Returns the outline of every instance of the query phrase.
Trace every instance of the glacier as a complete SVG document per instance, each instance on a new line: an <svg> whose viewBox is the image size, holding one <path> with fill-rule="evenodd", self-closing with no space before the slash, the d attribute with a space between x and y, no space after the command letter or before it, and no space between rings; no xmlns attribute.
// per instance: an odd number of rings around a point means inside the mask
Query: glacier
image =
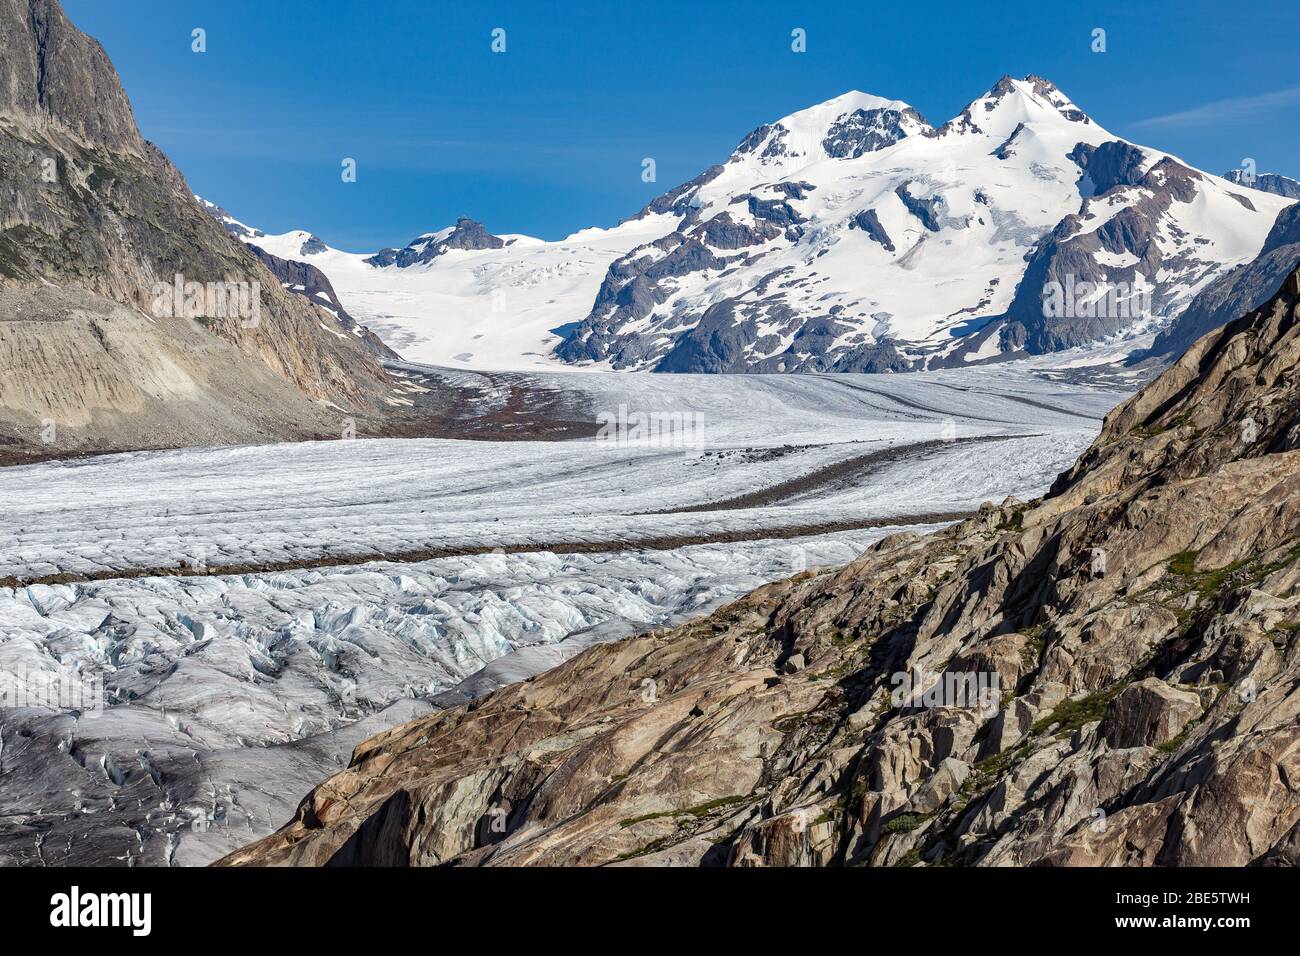
<svg viewBox="0 0 1300 956"><path fill-rule="evenodd" d="M876 540L902 529L924 531L989 499L1037 494L1093 438L1103 415L1126 394L1122 386L1067 381L1058 367L1015 364L902 376L668 376L645 374L527 373L531 387L579 391L591 409L691 414L704 428L688 442L356 440L133 453L55 461L0 470L0 673L101 686L103 707L92 710L12 698L0 702L0 863L42 864L201 865L274 829L292 814L300 794L347 763L352 746L381 729L552 667L593 643L683 621L763 584L814 567L845 564Z"/></svg>

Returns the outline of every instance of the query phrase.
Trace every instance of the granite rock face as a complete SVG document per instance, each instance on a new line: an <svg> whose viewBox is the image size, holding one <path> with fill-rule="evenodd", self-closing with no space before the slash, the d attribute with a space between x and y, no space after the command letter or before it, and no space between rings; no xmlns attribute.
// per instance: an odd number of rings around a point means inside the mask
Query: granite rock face
<svg viewBox="0 0 1300 956"><path fill-rule="evenodd" d="M760 589L700 621L593 648L550 672L374 736L357 747L349 767L313 789L280 831L225 858L225 865L329 864L456 865L1275 865L1295 862L1300 821L1300 272L1265 305L1197 341L1175 365L1108 416L1098 439L1042 500L984 505L976 516L927 537L907 532L885 539L843 569L815 569Z"/></svg>

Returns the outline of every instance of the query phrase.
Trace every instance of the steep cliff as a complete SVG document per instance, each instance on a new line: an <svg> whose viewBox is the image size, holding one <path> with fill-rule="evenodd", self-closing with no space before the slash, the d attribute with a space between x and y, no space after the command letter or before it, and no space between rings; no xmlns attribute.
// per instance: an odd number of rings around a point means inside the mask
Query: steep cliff
<svg viewBox="0 0 1300 956"><path fill-rule="evenodd" d="M330 314L287 292L249 251L200 208L179 172L138 131L127 97L103 49L69 23L56 0L0 0L0 397L0 442L14 456L84 450L260 440L337 432L338 410L374 407L387 379L358 337L345 334Z"/></svg>

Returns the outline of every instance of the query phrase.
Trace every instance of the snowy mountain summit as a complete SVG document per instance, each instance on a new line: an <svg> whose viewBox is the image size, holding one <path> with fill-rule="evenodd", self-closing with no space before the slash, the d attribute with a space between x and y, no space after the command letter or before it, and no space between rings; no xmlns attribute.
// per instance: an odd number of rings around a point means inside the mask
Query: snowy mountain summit
<svg viewBox="0 0 1300 956"><path fill-rule="evenodd" d="M725 161L661 196L612 230L586 230L559 242L493 236L471 219L370 257L319 249L308 259L327 273L352 310L412 360L521 367L565 363L581 367L688 372L898 371L982 362L1123 338L1146 343L1216 277L1255 256L1289 198L1249 189L1189 167L1170 155L1127 142L1106 131L1047 80L1032 75L1020 80L1006 77L937 129L906 103L853 91L753 130Z"/></svg>

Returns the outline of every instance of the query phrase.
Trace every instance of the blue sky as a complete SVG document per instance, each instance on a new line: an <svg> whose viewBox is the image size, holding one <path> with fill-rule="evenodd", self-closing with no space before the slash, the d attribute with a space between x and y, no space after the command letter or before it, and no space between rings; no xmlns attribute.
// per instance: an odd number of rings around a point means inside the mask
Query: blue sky
<svg viewBox="0 0 1300 956"><path fill-rule="evenodd" d="M198 192L268 232L308 228L333 245L360 252L398 244L468 214L493 230L558 238L587 225L611 225L666 189L719 161L755 126L854 88L906 101L938 125L1004 75L1044 74L1112 133L1175 153L1196 166L1219 173L1252 156L1260 169L1300 177L1300 79L1294 68L1300 5L1293 2L1210 3L912 2L696 2L621 0L508 3L420 0L63 0L71 20L103 43L123 78L143 133L167 152ZM357 182L343 183L339 171L344 156L357 159ZM641 161L656 158L658 182L641 182ZM191 52L191 30L206 30L207 53ZM491 52L491 30L506 29L506 53ZM791 52L791 30L806 30L807 52ZM1106 30L1106 53L1091 52L1093 29Z"/></svg>

